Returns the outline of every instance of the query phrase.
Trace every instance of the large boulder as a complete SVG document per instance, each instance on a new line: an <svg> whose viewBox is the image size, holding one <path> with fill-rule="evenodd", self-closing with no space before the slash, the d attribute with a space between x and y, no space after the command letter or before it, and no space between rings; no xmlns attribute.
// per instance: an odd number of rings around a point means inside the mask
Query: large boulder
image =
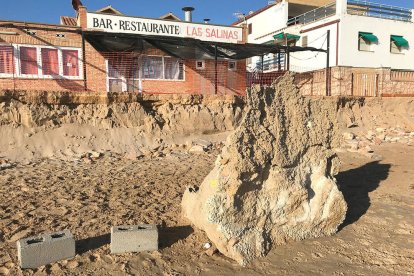
<svg viewBox="0 0 414 276"><path fill-rule="evenodd" d="M287 73L274 87L264 88L254 87L248 94L248 105L245 116L237 130L229 137L222 152L218 157L214 168L199 187L190 187L185 191L182 202L183 214L197 227L205 231L211 240L223 254L245 265L255 258L263 256L274 246L283 244L287 241L319 237L334 234L345 218L347 206L343 196L337 186L334 176L338 171L339 161L332 149L339 140L335 111L324 106L323 100L317 101L302 97L293 84L293 76Z"/></svg>

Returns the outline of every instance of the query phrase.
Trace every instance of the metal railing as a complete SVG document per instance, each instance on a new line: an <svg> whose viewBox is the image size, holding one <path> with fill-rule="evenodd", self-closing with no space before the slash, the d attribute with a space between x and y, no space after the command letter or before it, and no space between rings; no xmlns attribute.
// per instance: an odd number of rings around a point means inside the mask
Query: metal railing
<svg viewBox="0 0 414 276"><path fill-rule="evenodd" d="M246 87L248 88L254 85L268 86L274 83L275 82L282 76L287 72L283 70L279 71L267 72L247 72L246 75L246 79L247 83Z"/></svg>
<svg viewBox="0 0 414 276"><path fill-rule="evenodd" d="M411 9L372 2L361 0L348 0L347 13L349 14L365 16L396 20L401 21L408 21L408 22L412 20L412 13Z"/></svg>
<svg viewBox="0 0 414 276"><path fill-rule="evenodd" d="M274 71L279 69L279 66L283 71L285 59L284 55L281 55L280 59L280 67L279 65L279 60L277 57L270 59L262 61L264 62L258 61L256 64L256 70L265 72L268 71Z"/></svg>
<svg viewBox="0 0 414 276"><path fill-rule="evenodd" d="M391 70L390 75L390 79L391 81L404 82L414 82L414 71L400 70Z"/></svg>
<svg viewBox="0 0 414 276"><path fill-rule="evenodd" d="M321 7L320 7L295 17L289 19L287 23L288 27L289 26L300 24L306 24L311 23L330 16L334 15L336 12L336 2L334 2Z"/></svg>

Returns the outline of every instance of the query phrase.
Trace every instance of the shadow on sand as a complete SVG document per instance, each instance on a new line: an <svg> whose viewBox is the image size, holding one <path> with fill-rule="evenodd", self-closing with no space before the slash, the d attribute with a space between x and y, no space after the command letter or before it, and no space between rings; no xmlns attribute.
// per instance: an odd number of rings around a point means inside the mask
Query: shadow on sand
<svg viewBox="0 0 414 276"><path fill-rule="evenodd" d="M98 249L99 248L110 243L110 234L106 234L95 237L87 238L85 239L76 241L76 250L77 254L82 254L92 250Z"/></svg>
<svg viewBox="0 0 414 276"><path fill-rule="evenodd" d="M193 228L190 226L178 226L176 227L169 227L161 228L159 231L159 248L162 249L166 248L171 246L178 241L186 238L194 232Z"/></svg>
<svg viewBox="0 0 414 276"><path fill-rule="evenodd" d="M360 217L366 213L371 204L370 202L369 193L373 191L379 187L380 182L384 180L388 177L391 166L390 164L381 164L377 161L362 165L364 166L339 173L336 177L338 183L346 201L348 206L348 209L345 220L339 228L340 231L346 226L358 221Z"/></svg>
<svg viewBox="0 0 414 276"><path fill-rule="evenodd" d="M178 241L186 238L195 231L193 229L191 226L178 226L176 227L167 227L159 229L159 249L163 249L171 246ZM92 250L95 250L108 244L110 244L110 234L106 234L95 237L88 238L76 241L76 250L77 254L82 254Z"/></svg>

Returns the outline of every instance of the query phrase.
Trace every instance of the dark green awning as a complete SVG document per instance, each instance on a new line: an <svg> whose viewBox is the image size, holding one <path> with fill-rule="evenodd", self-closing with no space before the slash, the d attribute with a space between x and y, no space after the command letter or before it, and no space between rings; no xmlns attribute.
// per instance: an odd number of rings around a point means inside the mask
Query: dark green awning
<svg viewBox="0 0 414 276"><path fill-rule="evenodd" d="M399 36L393 35L392 34L391 39L395 44L396 46L401 47L407 47L409 46L409 42L402 36Z"/></svg>
<svg viewBox="0 0 414 276"><path fill-rule="evenodd" d="M284 37L284 33L280 33L275 35L272 37L275 39L283 39Z"/></svg>
<svg viewBox="0 0 414 276"><path fill-rule="evenodd" d="M376 36L372 33L360 32L359 35L361 38L367 41L374 42L378 42L378 40L377 36Z"/></svg>
<svg viewBox="0 0 414 276"><path fill-rule="evenodd" d="M284 32L277 34L272 37L275 39L284 39L286 34L286 36L289 41L290 40L299 40L300 38L300 36L287 33L288 34L282 33Z"/></svg>
<svg viewBox="0 0 414 276"><path fill-rule="evenodd" d="M196 39L188 38L172 37L148 35L125 34L90 31L84 31L85 39L97 50L104 53L113 52L127 52L142 53L149 49L157 48L174 57L185 59L214 59L216 54L219 59L226 59L239 60L257 56L279 53L306 51L326 52L326 50L312 47L284 46L274 44L270 45L262 44L239 44L201 41Z"/></svg>

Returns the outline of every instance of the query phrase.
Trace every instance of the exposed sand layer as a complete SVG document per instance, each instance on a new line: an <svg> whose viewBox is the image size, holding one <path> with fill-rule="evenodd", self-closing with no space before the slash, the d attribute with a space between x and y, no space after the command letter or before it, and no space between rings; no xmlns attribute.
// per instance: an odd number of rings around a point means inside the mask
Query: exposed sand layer
<svg viewBox="0 0 414 276"><path fill-rule="evenodd" d="M347 217L338 234L333 237L329 237L290 243L272 250L267 257L255 260L249 268L242 268L235 262L217 253L212 256L206 255L203 246L208 240L203 232L192 229L186 221L180 218L180 200L186 186L200 183L213 166L218 150L202 154L179 154L161 158L146 158L136 161L127 160L117 156L104 156L89 164L82 162L65 162L46 159L0 171L0 267L0 273L11 275L44 275L48 273L78 275L92 274L101 275L264 275L272 274L303 275L316 274L345 275L355 274L376 275L414 275L414 242L412 238L414 233L414 168L411 163L414 158L414 147L400 144L386 144L374 148L384 159L374 163L365 157L346 152L340 154L343 166L337 178L349 207ZM34 270L20 271L17 267L15 240L24 236L70 228L78 241L78 254L73 260L63 261ZM114 256L109 254L109 237L110 225L120 223L156 223L160 225L160 252L129 254Z"/></svg>
<svg viewBox="0 0 414 276"><path fill-rule="evenodd" d="M207 97L196 98L189 96L176 99L172 96L164 99L151 98L134 102L121 102L98 104L79 103L74 95L72 101L77 103L56 104L50 105L48 99L30 98L30 102L22 102L25 98L18 100L11 97L0 103L0 158L2 157L21 162L39 158L55 158L72 160L89 151L96 151L100 152L109 151L121 154L140 151L148 151L158 147L175 144L190 144L195 139L212 135L207 139L216 140L215 134L231 131L237 126L242 116L243 104L236 98L227 99L218 97L212 98ZM223 140L227 133L223 136L219 136L218 140Z"/></svg>
<svg viewBox="0 0 414 276"><path fill-rule="evenodd" d="M23 92L4 92L0 93L0 157L21 162L45 157L72 160L89 151L103 152L107 150L121 154L127 154L131 152L151 150L157 146L177 144L190 144L194 139L205 138L206 134L218 134L219 137L206 137L214 141L223 141L228 133L221 135L221 133L232 131L238 126L242 118L245 104L243 98L231 97L176 95L148 95L141 97L126 93L118 94ZM379 128L396 128L414 132L414 99L408 98L363 99L347 98L312 98L312 101L324 101L337 115L340 128L344 131L351 131L357 135L364 136L368 130Z"/></svg>

